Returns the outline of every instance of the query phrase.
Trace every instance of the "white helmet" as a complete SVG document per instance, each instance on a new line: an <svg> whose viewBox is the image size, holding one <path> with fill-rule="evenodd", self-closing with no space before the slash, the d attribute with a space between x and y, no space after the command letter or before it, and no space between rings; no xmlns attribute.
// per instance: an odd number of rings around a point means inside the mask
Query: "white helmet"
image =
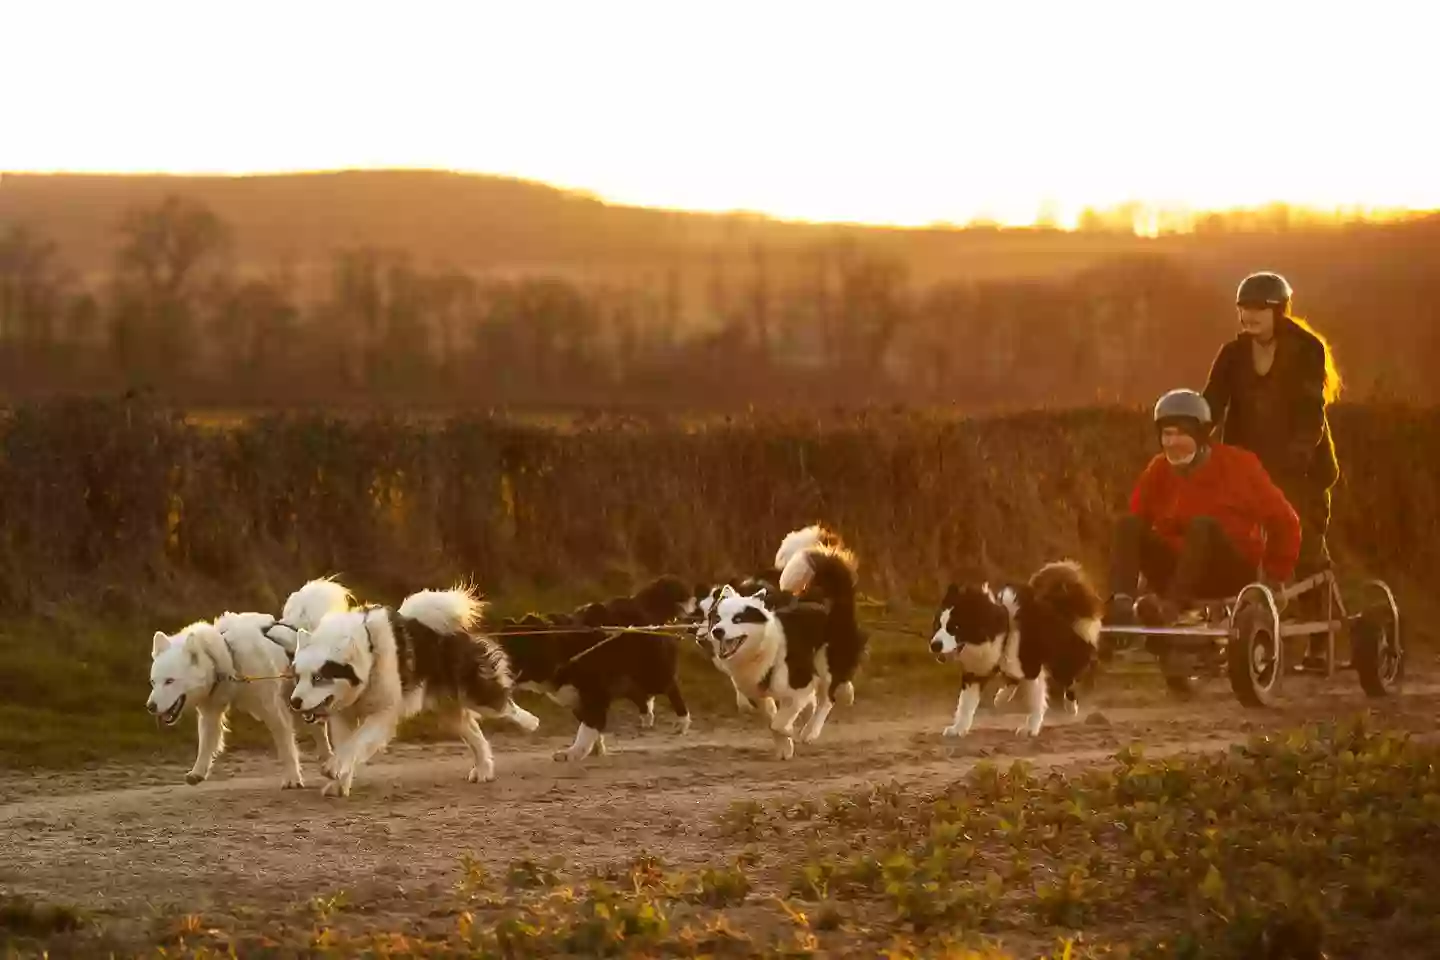
<svg viewBox="0 0 1440 960"><path fill-rule="evenodd" d="M1160 426L1166 421L1181 419L1195 420L1202 428L1207 428L1213 424L1211 409L1208 402L1202 394L1194 390L1183 388L1172 390L1161 396L1155 405L1153 415L1156 425Z"/></svg>

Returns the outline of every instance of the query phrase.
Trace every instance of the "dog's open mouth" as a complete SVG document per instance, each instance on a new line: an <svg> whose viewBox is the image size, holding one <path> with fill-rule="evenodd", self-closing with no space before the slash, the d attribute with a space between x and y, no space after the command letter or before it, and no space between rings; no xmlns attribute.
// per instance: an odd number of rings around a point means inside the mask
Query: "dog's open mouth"
<svg viewBox="0 0 1440 960"><path fill-rule="evenodd" d="M326 720L328 716L328 709L334 698L333 695L328 697L323 701L312 708L299 711L302 721L307 724L314 724L322 722Z"/></svg>
<svg viewBox="0 0 1440 960"><path fill-rule="evenodd" d="M158 715L158 719L162 725L167 726L174 725L179 719L185 705L186 700L186 696L182 694L169 709Z"/></svg>
<svg viewBox="0 0 1440 960"><path fill-rule="evenodd" d="M742 634L738 636L728 636L723 639L715 641L715 650L720 659L728 659L738 652L740 648L744 645L745 638Z"/></svg>

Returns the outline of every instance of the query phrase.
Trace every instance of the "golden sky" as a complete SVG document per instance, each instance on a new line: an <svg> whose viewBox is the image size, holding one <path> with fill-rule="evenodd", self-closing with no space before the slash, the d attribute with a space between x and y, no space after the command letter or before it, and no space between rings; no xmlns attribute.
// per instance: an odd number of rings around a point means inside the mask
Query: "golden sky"
<svg viewBox="0 0 1440 960"><path fill-rule="evenodd" d="M1440 208L1440 136L1436 123L1440 62L1431 49L1440 14L1418 0L1039 2L1032 0L631 2L624 0L441 2L0 0L0 170L245 172L366 167L426 167L508 174L589 190L614 201L707 210L746 209L795 218L914 224L977 218L1026 223L1048 204L1064 223L1080 208L1128 201L1211 209L1284 202L1315 206Z"/></svg>

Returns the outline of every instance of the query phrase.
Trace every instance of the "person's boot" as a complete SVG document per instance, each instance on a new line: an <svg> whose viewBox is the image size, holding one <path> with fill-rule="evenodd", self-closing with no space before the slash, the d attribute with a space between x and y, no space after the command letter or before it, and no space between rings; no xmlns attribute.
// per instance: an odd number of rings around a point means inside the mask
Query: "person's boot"
<svg viewBox="0 0 1440 960"><path fill-rule="evenodd" d="M1104 623L1108 626L1133 626L1135 621L1135 599L1127 595L1117 593L1110 598L1104 616Z"/></svg>
<svg viewBox="0 0 1440 960"><path fill-rule="evenodd" d="M1155 593L1147 593L1135 603L1135 614L1144 626L1157 628L1173 626L1182 613L1179 605L1170 599Z"/></svg>

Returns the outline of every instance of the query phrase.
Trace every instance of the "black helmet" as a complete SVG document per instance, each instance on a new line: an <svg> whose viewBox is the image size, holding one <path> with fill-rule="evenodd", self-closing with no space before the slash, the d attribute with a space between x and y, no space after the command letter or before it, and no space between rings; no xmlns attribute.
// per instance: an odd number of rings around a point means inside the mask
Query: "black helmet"
<svg viewBox="0 0 1440 960"><path fill-rule="evenodd" d="M1290 285L1283 276L1272 272L1257 272L1248 276L1240 283L1236 296L1236 303L1240 306L1283 306L1292 299L1293 292Z"/></svg>
<svg viewBox="0 0 1440 960"><path fill-rule="evenodd" d="M1212 413L1208 402L1202 394L1194 390L1181 388L1170 391L1160 397L1155 406L1153 415L1156 426L1160 428L1173 421L1193 420L1199 425L1201 433L1207 432L1212 423Z"/></svg>

